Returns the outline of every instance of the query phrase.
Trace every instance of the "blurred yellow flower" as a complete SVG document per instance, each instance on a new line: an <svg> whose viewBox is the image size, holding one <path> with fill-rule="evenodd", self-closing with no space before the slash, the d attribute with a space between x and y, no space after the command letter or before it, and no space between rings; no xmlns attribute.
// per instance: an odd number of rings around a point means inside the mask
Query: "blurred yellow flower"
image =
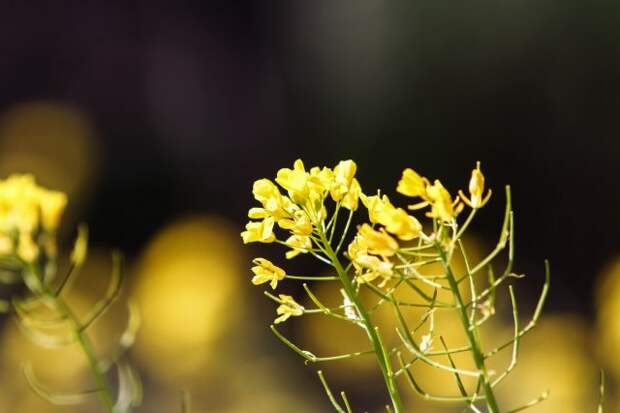
<svg viewBox="0 0 620 413"><path fill-rule="evenodd" d="M244 244L255 242L271 243L275 240L275 236L273 233L274 219L271 217L266 217L263 221L255 222L249 222L246 226L246 231L243 231L241 234Z"/></svg>
<svg viewBox="0 0 620 413"><path fill-rule="evenodd" d="M459 194L462 200L469 206L475 209L483 207L490 199L492 192L490 188L485 198L483 197L484 193L485 178L480 169L480 162L477 162L476 168L472 170L469 186L470 197L465 196L463 192L459 190Z"/></svg>
<svg viewBox="0 0 620 413"><path fill-rule="evenodd" d="M269 282L272 289L276 288L279 281L283 280L285 277L285 271L281 268L276 266L269 260L262 258L257 258L252 261L256 265L250 269L255 274L251 281L255 286Z"/></svg>
<svg viewBox="0 0 620 413"><path fill-rule="evenodd" d="M294 300L292 296L281 294L279 294L279 299L281 303L277 309L277 313L279 317L275 319L274 323L278 324L285 321L292 316L301 316L304 311L304 307L299 304Z"/></svg>
<svg viewBox="0 0 620 413"><path fill-rule="evenodd" d="M67 203L67 198L64 193L48 190L37 185L35 178L31 175L12 175L5 180L0 180L0 234L3 240L1 250L3 254L11 254L14 247L18 256L28 262L35 260L39 253L40 247L37 242L39 238L37 231L44 230L39 242L46 246L46 251L52 254L55 250L55 240L52 235L58 226ZM15 239L16 244L12 245Z"/></svg>

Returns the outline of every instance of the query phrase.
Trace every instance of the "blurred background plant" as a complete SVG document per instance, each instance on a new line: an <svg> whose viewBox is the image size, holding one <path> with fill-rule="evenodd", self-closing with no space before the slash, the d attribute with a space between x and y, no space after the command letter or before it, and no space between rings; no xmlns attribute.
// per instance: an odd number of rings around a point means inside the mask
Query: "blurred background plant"
<svg viewBox="0 0 620 413"><path fill-rule="evenodd" d="M541 391L550 382L550 398L533 412L587 412L597 400L597 365L608 370L609 391L613 393L620 373L613 350L618 337L612 304L620 302L617 269L620 197L616 191L620 153L618 111L620 84L618 2L603 0L576 3L545 0L513 2L444 3L435 1L403 2L234 2L211 4L195 1L171 3L158 0L120 4L101 2L72 3L71 8L25 2L6 4L0 16L1 77L0 112L0 178L15 172L33 172L43 186L62 190L72 199L58 236L60 252L71 250L78 222L89 222L90 254L73 291L94 300L92 284L104 289L109 278L111 245L125 254L128 293L143 301L148 278L146 262L157 242L173 242L183 254L183 263L170 254L160 258L190 280L196 260L227 261L231 279L210 278L221 270L201 271L200 283L245 285L250 280L250 258L237 238L245 219L252 182L301 156L310 164L334 164L340 159L355 158L369 193L392 179L411 163L432 176L445 176L444 185L453 193L474 158L482 161L493 189L511 182L518 215L515 244L517 271L530 275L516 287L525 314L533 309L540 286L537 276L546 257L553 263L554 284L547 301L544 319L522 344L520 367L513 372L511 386ZM258 290L222 287L204 292L208 301L246 303L227 307L236 321L221 327L222 313L208 312L200 302L179 307L177 317L185 318L182 347L157 332L159 312L145 313L133 348L167 347L161 362L140 351L131 352L148 396L139 412L166 412L178 410L179 388L191 389L196 412L330 412L314 373L302 368L295 354L286 354L263 325L274 309ZM58 389L73 389L84 381L74 370L39 362L39 348L29 346L4 317L0 337L0 410L21 413L78 411L74 408L55 409L35 395L20 378L19 360L31 359L41 380ZM381 378L360 373L375 368L359 358L355 369L324 369L333 387L352 389L350 399L373 412L382 410ZM322 354L338 354L340 343L316 344L317 331L350 341L356 331L310 322L283 326L282 332ZM466 241L468 251L485 251L496 243L496 218L504 213L501 195L491 200ZM126 309L120 304L91 328L106 336L124 327ZM196 364L177 374L174 388L154 369L178 368L169 356L181 351ZM190 287L162 277L147 290L170 291L193 300ZM496 322L510 334L510 308L498 308ZM201 222L190 237L176 238L171 234L195 221ZM560 360L572 356L573 364L533 365L529 359ZM454 406L434 407L415 400L424 412L455 412ZM430 391L437 382L431 370L423 383ZM511 406L520 392L498 395ZM251 255L277 259L259 246ZM618 405L616 394L609 394L608 412ZM60 355L56 359L62 367L72 362ZM192 245L215 245L198 253ZM200 308L205 317L194 317L191 308ZM192 330L201 332L189 346Z"/></svg>
<svg viewBox="0 0 620 413"><path fill-rule="evenodd" d="M59 406L84 404L98 397L104 410L110 413L127 413L140 404L142 388L140 380L124 356L128 348L133 344L140 320L137 308L129 302L127 326L115 343L109 343L104 336L93 337L90 330L110 309L120 294L123 277L119 254L115 254L108 288L92 289L93 293L99 295L94 302L88 303L84 297L70 297L75 280L79 275L87 255L88 242L86 227L81 227L66 268L58 268L56 233L67 202L66 193L48 190L37 185L32 175L12 175L0 182L0 269L3 284L13 287L14 292L0 302L4 312L10 313L20 334L42 349L37 357L42 364L55 369L66 369L76 375L87 369L91 379L82 379L73 390L57 390L40 380L35 372L38 367L33 365L30 360L22 360L23 374L32 391L51 404ZM61 367L55 364L58 350L70 357ZM112 387L110 370L116 370L117 390ZM97 354L104 345L108 347L104 354Z"/></svg>

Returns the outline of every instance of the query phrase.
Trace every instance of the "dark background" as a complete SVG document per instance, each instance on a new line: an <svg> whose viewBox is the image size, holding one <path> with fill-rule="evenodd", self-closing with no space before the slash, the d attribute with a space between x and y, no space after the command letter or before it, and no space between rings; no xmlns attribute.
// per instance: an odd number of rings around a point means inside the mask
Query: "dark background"
<svg viewBox="0 0 620 413"><path fill-rule="evenodd" d="M115 245L134 258L159 227L187 213L205 212L227 217L241 232L251 200L252 181L269 176L301 156L308 165L333 165L340 159L353 158L358 164L358 175L367 193L381 187L391 193L403 167L411 167L442 182L453 191L466 186L470 169L479 159L496 197L475 228L482 239L493 246L499 229L505 183L512 185L516 223L517 270L532 275L522 286L525 295L538 292L545 257L552 261L553 287L548 303L550 312L574 312L592 323L596 312L593 297L596 278L619 251L616 235L620 230L618 185L620 86L620 4L616 1L449 1L383 2L367 0L355 2L314 1L298 2L186 2L140 1L114 4L101 2L4 2L0 10L0 111L5 112L18 105L38 100L74 107L93 123L100 162L75 219L90 223L93 244ZM286 374L302 374L298 365Z"/></svg>

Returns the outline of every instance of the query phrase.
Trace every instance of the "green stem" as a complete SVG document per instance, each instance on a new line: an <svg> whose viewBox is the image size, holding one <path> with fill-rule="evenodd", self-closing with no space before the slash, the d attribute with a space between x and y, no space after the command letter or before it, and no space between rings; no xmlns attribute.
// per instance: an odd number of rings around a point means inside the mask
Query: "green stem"
<svg viewBox="0 0 620 413"><path fill-rule="evenodd" d="M489 413L499 413L500 411L492 387L489 374L485 362L485 358L483 353L476 333L476 329L472 327L463 298L460 292L458 284L455 278L449 263L445 252L442 247L438 245L437 249L441 258L450 287L455 298L461 321L468 339L475 364L482 376L482 386L484 390Z"/></svg>
<svg viewBox="0 0 620 413"><path fill-rule="evenodd" d="M368 313L357 295L352 282L337 256L323 231L321 231L320 236L325 253L332 263L337 272L346 294L352 302L356 309L359 315L373 347L373 352L375 353L394 408L394 413L405 413L398 389L395 382L388 353L386 351L377 328L372 322Z"/></svg>
<svg viewBox="0 0 620 413"><path fill-rule="evenodd" d="M54 302L59 313L60 317L67 319L71 324L78 343L88 361L90 369L98 390L99 397L107 412L114 413L114 402L111 389L107 379L101 368L93 347L77 316L60 296L56 295L47 284L41 282L42 293Z"/></svg>

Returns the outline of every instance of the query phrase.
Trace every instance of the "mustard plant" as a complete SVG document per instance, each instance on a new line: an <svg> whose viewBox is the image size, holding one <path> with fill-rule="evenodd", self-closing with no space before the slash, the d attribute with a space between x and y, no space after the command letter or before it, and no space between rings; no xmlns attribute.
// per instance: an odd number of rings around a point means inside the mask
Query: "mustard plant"
<svg viewBox="0 0 620 413"><path fill-rule="evenodd" d="M475 217L491 198L491 190L485 190L485 179L479 162L471 172L467 195L463 190L453 197L439 180L431 181L409 168L404 170L396 188L397 192L414 200L406 209L394 205L386 194L365 194L356 178L356 164L351 160L340 161L334 168L314 167L307 170L301 160L296 160L292 168L279 169L275 181L260 179L253 184L253 196L261 205L248 210L250 221L241 235L243 242L277 243L287 248L286 259L308 254L330 267L333 273L328 275L292 275L264 257L254 259L252 284L268 284L275 291L281 282L300 282L313 307L307 309L291 295L264 293L277 304L277 316L270 328L278 339L310 364L374 356L390 399L385 410L396 413L411 412L404 404L398 379L404 377L413 392L427 400L461 402L472 412L508 413L524 410L543 401L549 395L546 391L520 406L500 407L495 390L517 365L520 340L536 326L543 309L550 285L549 263L545 261L545 279L533 316L525 325L521 322L513 286L507 286L514 325L512 336L496 348L484 348L480 331L495 314L496 293L501 284L523 277L513 272L514 250L514 214L512 208L510 187L505 187L505 209L498 240L494 249L478 262L471 262L462 239ZM276 325L290 319L309 314L321 314L357 326L365 332L370 348L342 355L318 356L294 343L277 329ZM421 387L411 368L415 363L422 363L442 371L453 378L460 395L431 394ZM449 339L433 328L433 318L437 311L456 311L468 344L461 347L447 347ZM376 310L384 305L392 308L400 344L387 347L383 327L375 315ZM331 282L343 295L342 305L329 307L312 291L312 282ZM344 391L335 396L322 373L318 371L319 378L334 409L341 413L352 413L352 407ZM494 372L489 367L489 359L504 349L511 348L511 361L503 372ZM366 208L367 222L358 226L352 239L348 235L354 215L361 204ZM465 369L456 365L454 358L456 353L469 353L475 369ZM424 309L421 319L411 320L403 311L412 307ZM442 273L430 276L422 273L423 267L441 263ZM493 264L504 250L507 254L503 270L496 275ZM406 301L397 297L403 289L417 295L417 301ZM455 270L454 259L458 254L465 263L465 271ZM464 378L475 379L474 391L466 390ZM425 326L429 331L418 340L414 334ZM374 302L362 299L362 294L374 295ZM481 281L479 274L486 272L488 281ZM440 350L433 350L433 343L441 344ZM464 295L462 286L466 286L470 294Z"/></svg>
<svg viewBox="0 0 620 413"><path fill-rule="evenodd" d="M27 362L24 366L24 375L33 391L53 404L70 405L82 403L93 397L98 397L104 410L111 413L128 413L141 401L141 387L139 379L135 371L126 360L125 353L132 346L140 321L139 314L135 305L129 302L127 326L113 352L105 356L97 354L88 333L95 322L105 315L119 295L123 279L120 253L113 254L113 268L108 289L86 314L80 316L66 298L86 259L88 246L86 226L81 226L70 257L70 265L66 271L58 271L56 234L68 197L63 193L46 189L37 185L32 175L13 175L0 182L0 282L7 284L23 284L25 293L17 294L0 301L1 309L12 316L21 331L33 342L44 348L57 348L77 344L87 361L94 384L93 388L82 389L70 394L61 394L50 389L36 378L34 367ZM110 377L112 368L116 368L118 389L114 389Z"/></svg>

